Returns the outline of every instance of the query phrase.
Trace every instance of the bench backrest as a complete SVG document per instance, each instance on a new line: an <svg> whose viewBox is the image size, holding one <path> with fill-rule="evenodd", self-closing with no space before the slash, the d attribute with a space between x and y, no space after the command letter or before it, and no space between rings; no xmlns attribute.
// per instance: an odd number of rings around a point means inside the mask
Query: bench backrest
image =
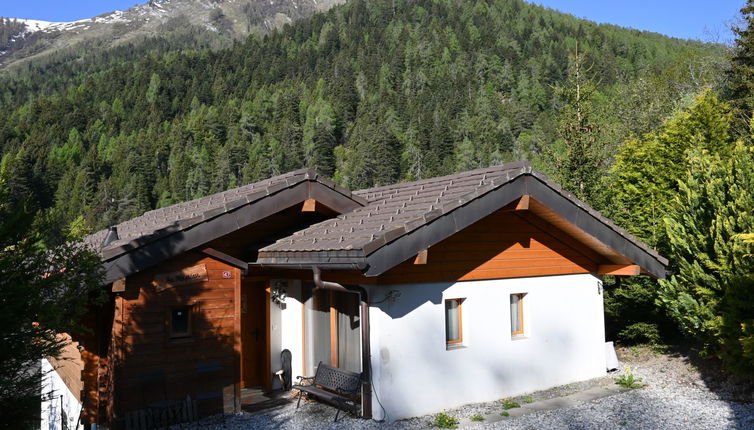
<svg viewBox="0 0 754 430"><path fill-rule="evenodd" d="M338 368L320 362L317 368L314 380L314 384L335 392L342 395L354 395L359 391L361 384L361 374Z"/></svg>

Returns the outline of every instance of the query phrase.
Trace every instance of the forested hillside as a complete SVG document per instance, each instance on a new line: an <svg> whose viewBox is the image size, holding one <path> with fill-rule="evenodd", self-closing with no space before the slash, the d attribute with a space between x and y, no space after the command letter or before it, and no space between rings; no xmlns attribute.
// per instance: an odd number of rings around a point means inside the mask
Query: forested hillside
<svg viewBox="0 0 754 430"><path fill-rule="evenodd" d="M52 209L62 224L83 231L106 226L149 210L305 166L315 167L347 187L356 188L436 175L517 159L531 159L547 172L552 170L547 155L563 145L558 130L567 101L557 89L564 85L576 50L584 54L585 74L594 87L592 119L600 131L601 172L611 164L611 156L627 137L639 136L657 126L663 118L716 76L723 53L721 47L594 23L519 1L406 1L380 2L356 0L263 37L256 36L225 50L155 51L116 60L128 47L97 52L53 75L36 66L5 75L0 82L0 167L17 204Z"/></svg>
<svg viewBox="0 0 754 430"><path fill-rule="evenodd" d="M306 166L315 168L351 189L439 175L524 158L670 259L668 279L603 277L607 338L629 343L688 342L705 356L720 358L727 369L754 380L754 148L754 0L747 1L734 46L713 45L593 23L517 0L354 0L323 13L219 50L212 35L177 22L168 32L112 47L94 43L11 68L0 75L0 210L10 221L34 222L26 247L43 255L44 245L67 240L160 207ZM8 44L17 24L0 22L0 44ZM14 271L18 245L4 248Z"/></svg>

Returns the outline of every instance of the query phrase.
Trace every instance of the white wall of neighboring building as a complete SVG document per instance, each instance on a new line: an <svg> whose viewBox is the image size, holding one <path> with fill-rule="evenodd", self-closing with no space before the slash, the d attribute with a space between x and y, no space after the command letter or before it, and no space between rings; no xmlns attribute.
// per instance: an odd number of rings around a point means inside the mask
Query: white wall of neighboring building
<svg viewBox="0 0 754 430"><path fill-rule="evenodd" d="M46 359L41 359L41 369L43 376L41 391L42 398L41 407L41 417L40 430L63 430L63 415L65 415L67 429L76 429L83 428L78 422L79 416L81 409L81 404L76 397L69 389L61 377L50 362Z"/></svg>
<svg viewBox="0 0 754 430"><path fill-rule="evenodd" d="M397 299L384 301L370 308L372 361L374 387L373 418L393 420L432 413L469 403L493 400L605 375L605 364L603 299L601 285L596 277L586 274L529 278L402 285L370 286L372 304L383 300L392 289L401 293ZM462 298L462 348L446 349L444 299ZM524 293L524 336L512 338L510 328L510 294ZM380 402L388 414L385 418Z"/></svg>
<svg viewBox="0 0 754 430"><path fill-rule="evenodd" d="M291 351L292 359L291 365L293 383L296 383L296 377L302 375L303 367L303 317L301 281L297 280L288 280L286 289L287 295L285 302L285 309L274 303L270 304L271 365L273 372L281 369L281 351L287 349ZM278 377L274 375L272 388L277 389L281 387Z"/></svg>

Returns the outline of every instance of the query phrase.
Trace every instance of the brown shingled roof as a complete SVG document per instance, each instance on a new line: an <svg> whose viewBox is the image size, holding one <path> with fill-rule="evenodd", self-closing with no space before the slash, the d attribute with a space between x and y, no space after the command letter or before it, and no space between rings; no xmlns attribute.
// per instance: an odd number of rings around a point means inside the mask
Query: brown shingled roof
<svg viewBox="0 0 754 430"><path fill-rule="evenodd" d="M525 162L517 162L419 181L379 187L353 192L369 201L367 205L305 229L260 250L258 265L299 266L316 265L333 268L352 267L366 270L368 275L377 275L421 250L434 244L525 194L539 190L545 199L559 197L559 205L575 207L568 214L575 224L584 224L605 242L615 245L615 239L627 242L614 246L634 261L643 262L642 268L656 276L664 277L667 261L655 251L541 174L535 171ZM497 196L490 199L481 199L495 191ZM446 222L433 222L452 215ZM390 246L398 241L402 244Z"/></svg>
<svg viewBox="0 0 754 430"><path fill-rule="evenodd" d="M267 204L267 198L306 183L317 183L330 190L344 200L352 202L348 209L366 204L366 200L337 185L311 169L302 169L261 181L197 199L150 211L138 217L128 220L116 225L118 239L105 245L103 242L107 236L108 230L102 230L84 238L83 242L98 252L104 258L106 270L112 272L110 262L167 238L185 237L190 232L199 231L201 226L228 214L232 214L244 207L261 207ZM173 249L152 256L150 264L155 264L174 253ZM118 276L134 273L136 267L116 271ZM240 228L243 221L229 220L231 228ZM307 198L301 194L295 198ZM108 280L113 277L108 272Z"/></svg>
<svg viewBox="0 0 754 430"><path fill-rule="evenodd" d="M512 163L506 165L475 170L462 173L413 182L403 183L357 191L353 194L363 197L369 202L366 206L307 228L262 249L265 256L273 256L275 252L322 251L361 249L367 254L389 241L414 229L521 174L529 166L523 163Z"/></svg>

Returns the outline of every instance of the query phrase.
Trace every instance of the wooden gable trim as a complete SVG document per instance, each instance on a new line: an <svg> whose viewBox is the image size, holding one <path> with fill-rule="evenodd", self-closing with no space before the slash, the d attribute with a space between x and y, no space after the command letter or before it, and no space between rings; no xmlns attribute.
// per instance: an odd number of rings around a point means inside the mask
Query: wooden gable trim
<svg viewBox="0 0 754 430"><path fill-rule="evenodd" d="M571 236L553 226L530 212L516 212L515 215L526 222L568 246L591 261L596 264L605 260L605 258L581 242L577 241Z"/></svg>
<svg viewBox="0 0 754 430"><path fill-rule="evenodd" d="M242 275L246 275L248 271L248 263L213 248L204 248L201 252L216 259L220 261L228 264L241 270Z"/></svg>
<svg viewBox="0 0 754 430"><path fill-rule="evenodd" d="M635 276L640 274L641 270L640 266L636 265L600 265L598 268L597 273L601 275L628 276Z"/></svg>
<svg viewBox="0 0 754 430"><path fill-rule="evenodd" d="M420 251L416 256L413 263L413 264L418 265L423 265L427 264L428 258L428 250L427 249Z"/></svg>

